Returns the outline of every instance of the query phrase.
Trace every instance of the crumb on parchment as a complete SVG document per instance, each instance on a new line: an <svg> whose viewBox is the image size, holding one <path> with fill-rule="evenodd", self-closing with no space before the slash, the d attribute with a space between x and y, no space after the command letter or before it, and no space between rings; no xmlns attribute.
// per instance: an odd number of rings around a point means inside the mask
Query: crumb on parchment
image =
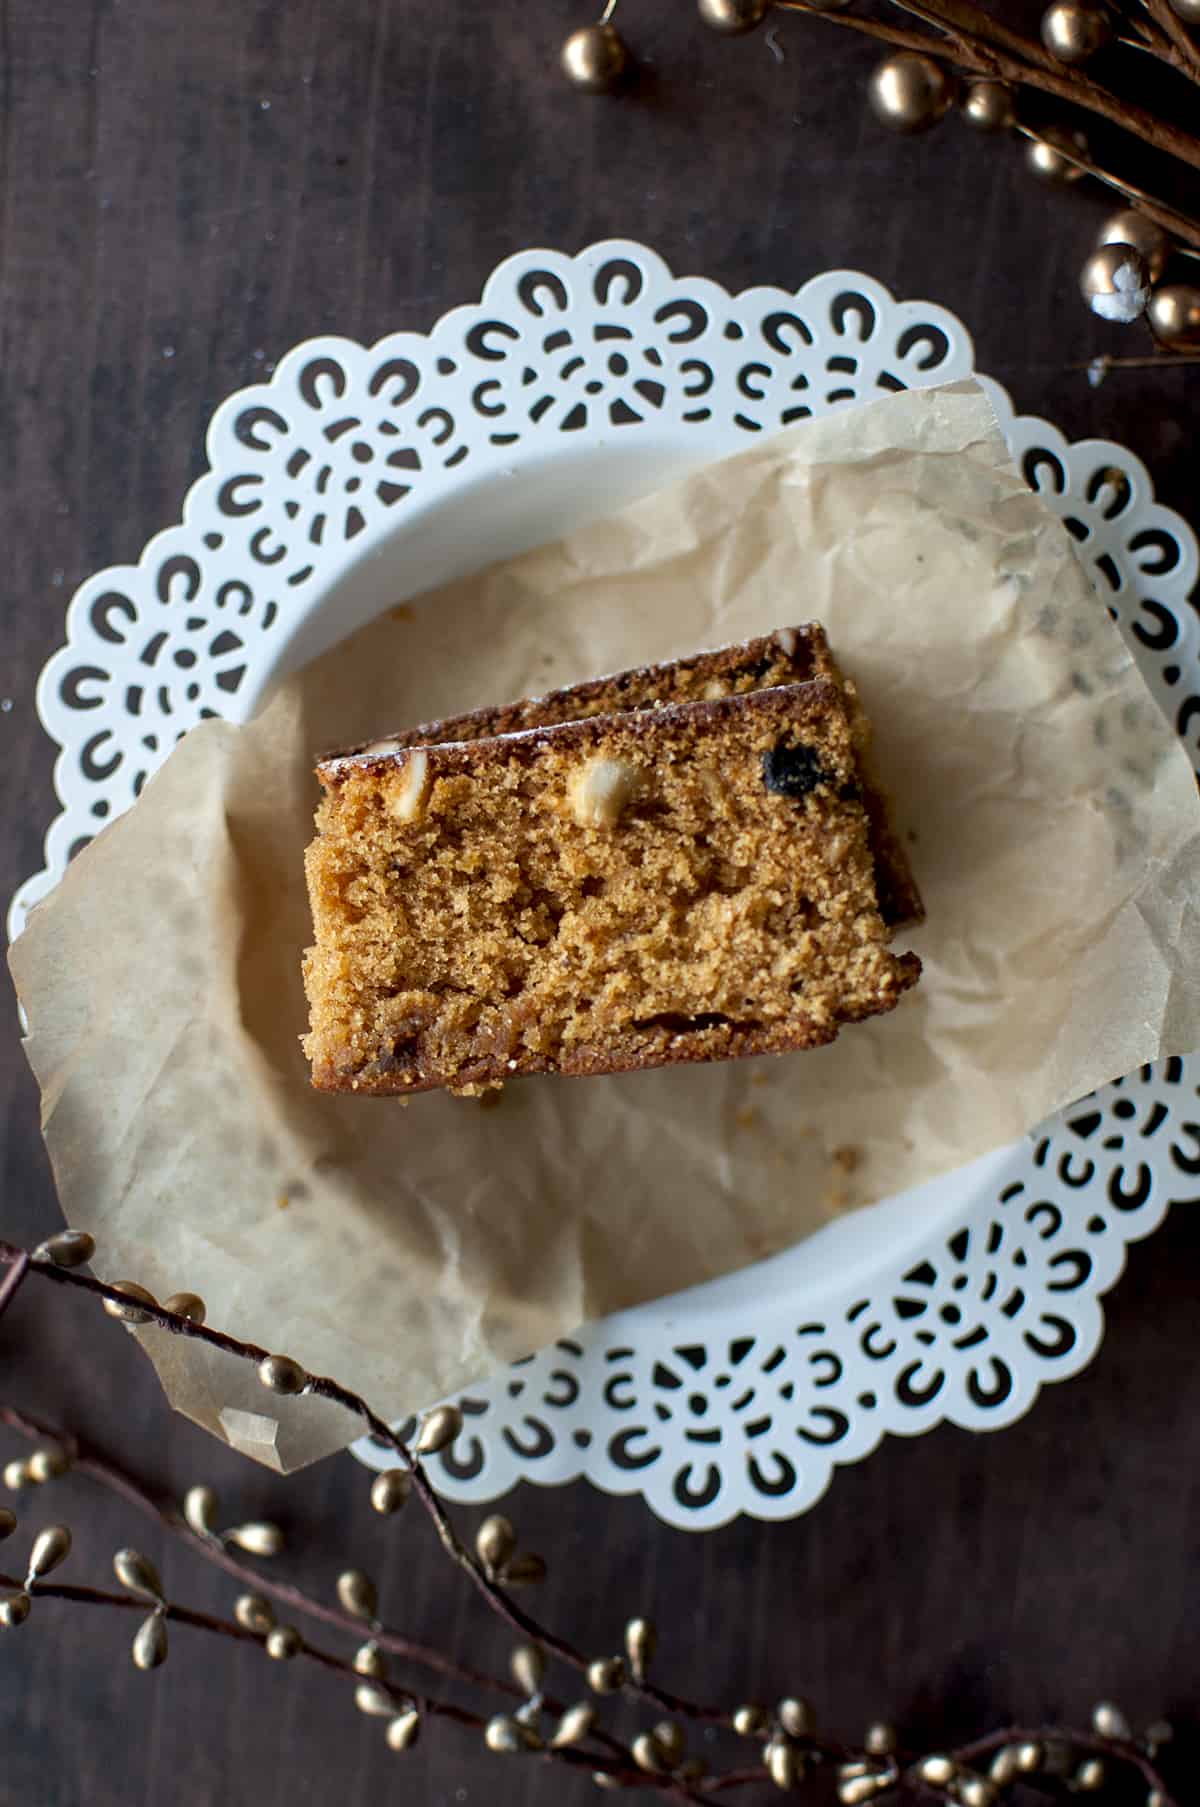
<svg viewBox="0 0 1200 1807"><path fill-rule="evenodd" d="M862 1151L851 1145L844 1145L829 1151L830 1181L824 1197L825 1208L831 1215L842 1212L855 1203L852 1188L846 1183L862 1164Z"/></svg>

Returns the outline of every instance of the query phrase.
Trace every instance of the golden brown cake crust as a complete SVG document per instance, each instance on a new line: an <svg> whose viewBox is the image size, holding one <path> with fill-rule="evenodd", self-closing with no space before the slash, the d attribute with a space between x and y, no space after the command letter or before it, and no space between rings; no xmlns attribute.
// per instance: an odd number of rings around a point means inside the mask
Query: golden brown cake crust
<svg viewBox="0 0 1200 1807"><path fill-rule="evenodd" d="M925 911L905 853L890 824L886 800L870 767L870 728L853 683L841 673L821 624L812 622L658 665L639 667L528 698L404 729L329 755L329 759L457 741L471 741L584 718L738 694L822 678L838 683L846 700L875 860L879 907L885 921L897 927L921 921Z"/></svg>
<svg viewBox="0 0 1200 1807"><path fill-rule="evenodd" d="M874 867L846 698L832 679L532 728L507 735L332 759L318 768L326 792L306 862L317 938L305 961L312 1027L306 1044L318 1088L396 1094L439 1087L471 1094L519 1073L591 1074L813 1047L834 1039L840 1025L892 1008L920 971L915 955L893 956L876 901Z"/></svg>

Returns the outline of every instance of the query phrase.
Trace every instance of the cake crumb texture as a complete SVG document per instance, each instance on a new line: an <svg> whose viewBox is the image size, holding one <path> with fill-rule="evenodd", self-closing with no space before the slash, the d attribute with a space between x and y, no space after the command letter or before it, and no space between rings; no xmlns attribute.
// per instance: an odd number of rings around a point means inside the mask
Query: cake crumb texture
<svg viewBox="0 0 1200 1807"><path fill-rule="evenodd" d="M637 667L536 696L410 727L329 757L372 757L410 747L474 740L606 714L628 713L671 704L708 700L823 678L836 684L842 695L853 739L875 863L879 906L885 921L898 926L923 920L923 905L904 850L891 827L886 799L872 772L870 724L852 680L842 674L821 624L812 621L717 649L697 653L657 665Z"/></svg>
<svg viewBox="0 0 1200 1807"><path fill-rule="evenodd" d="M840 684L824 677L764 690L580 719L474 739L334 758L318 768L325 791L306 865L317 939L304 965L312 1019L306 1046L318 1088L405 1094L440 1086L471 1096L520 1073L589 1074L807 1048L833 1040L840 1026L891 1008L920 973L915 955L893 955L877 900L870 828L861 792L854 728Z"/></svg>

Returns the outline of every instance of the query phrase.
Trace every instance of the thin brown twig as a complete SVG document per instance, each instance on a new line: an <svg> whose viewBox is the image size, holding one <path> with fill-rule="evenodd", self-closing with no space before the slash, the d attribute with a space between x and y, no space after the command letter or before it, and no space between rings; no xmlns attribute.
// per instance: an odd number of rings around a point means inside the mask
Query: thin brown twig
<svg viewBox="0 0 1200 1807"><path fill-rule="evenodd" d="M1200 47L1167 0L1141 0L1141 4L1160 33L1169 40L1174 48L1177 59L1175 66L1190 74L1193 80L1200 80Z"/></svg>
<svg viewBox="0 0 1200 1807"><path fill-rule="evenodd" d="M27 1251L21 1251L17 1259L12 1262L6 1275L0 1285L0 1315L1 1317L18 1292L29 1270L31 1258Z"/></svg>
<svg viewBox="0 0 1200 1807"><path fill-rule="evenodd" d="M1136 45L1168 61L1173 53L1173 46L1149 13L1135 0L1135 8L1121 13L1122 26L1137 35L1129 41L1118 36L1117 42Z"/></svg>
<svg viewBox="0 0 1200 1807"><path fill-rule="evenodd" d="M1089 360L1071 363L1066 366L1067 370L1090 372L1098 370L1106 374L1109 370L1132 369L1140 370L1184 366L1194 366L1200 363L1200 352L1175 354L1159 351L1148 354L1131 356L1114 356L1107 354L1100 354Z"/></svg>

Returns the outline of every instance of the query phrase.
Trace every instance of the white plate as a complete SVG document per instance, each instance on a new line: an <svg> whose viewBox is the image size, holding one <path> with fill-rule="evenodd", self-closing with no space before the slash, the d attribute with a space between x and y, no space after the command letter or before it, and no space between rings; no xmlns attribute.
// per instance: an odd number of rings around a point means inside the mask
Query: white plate
<svg viewBox="0 0 1200 1807"><path fill-rule="evenodd" d="M67 643L48 662L37 689L40 715L62 750L54 776L63 808L46 837L46 866L14 899L10 929L58 879L72 851L127 806L182 733L207 713L245 720L274 680L397 601L561 532L804 415L972 373L972 343L960 322L936 305L897 302L876 281L853 272L826 272L795 292L761 288L733 297L706 279L678 279L644 246L612 241L569 258L542 250L520 254L495 271L480 303L452 311L427 335L397 334L370 348L331 338L295 347L266 383L228 398L209 427L210 472L186 496L182 524L152 539L137 565L97 573L70 602ZM793 1250L719 1282L593 1325L462 1397L469 1430L438 1464L441 1488L458 1499L491 1499L523 1477L556 1483L584 1474L612 1492L641 1492L663 1519L700 1529L745 1512L769 1519L799 1514L821 1495L835 1466L864 1456L887 1430L914 1435L945 1419L979 1430L1012 1422L1046 1382L1079 1371L1102 1339L1101 1296L1121 1272L1126 1244L1156 1228L1171 1201L1200 1191L1200 1062L1174 1060L1106 1089L1036 1136L925 1188L834 1223ZM1047 422L1015 415L1002 389L988 384L1010 444L1032 482L1064 518L1162 703L1194 748L1200 703L1197 617L1186 601L1198 569L1195 539L1177 516L1155 504L1150 478L1133 455L1104 441L1068 445Z"/></svg>

